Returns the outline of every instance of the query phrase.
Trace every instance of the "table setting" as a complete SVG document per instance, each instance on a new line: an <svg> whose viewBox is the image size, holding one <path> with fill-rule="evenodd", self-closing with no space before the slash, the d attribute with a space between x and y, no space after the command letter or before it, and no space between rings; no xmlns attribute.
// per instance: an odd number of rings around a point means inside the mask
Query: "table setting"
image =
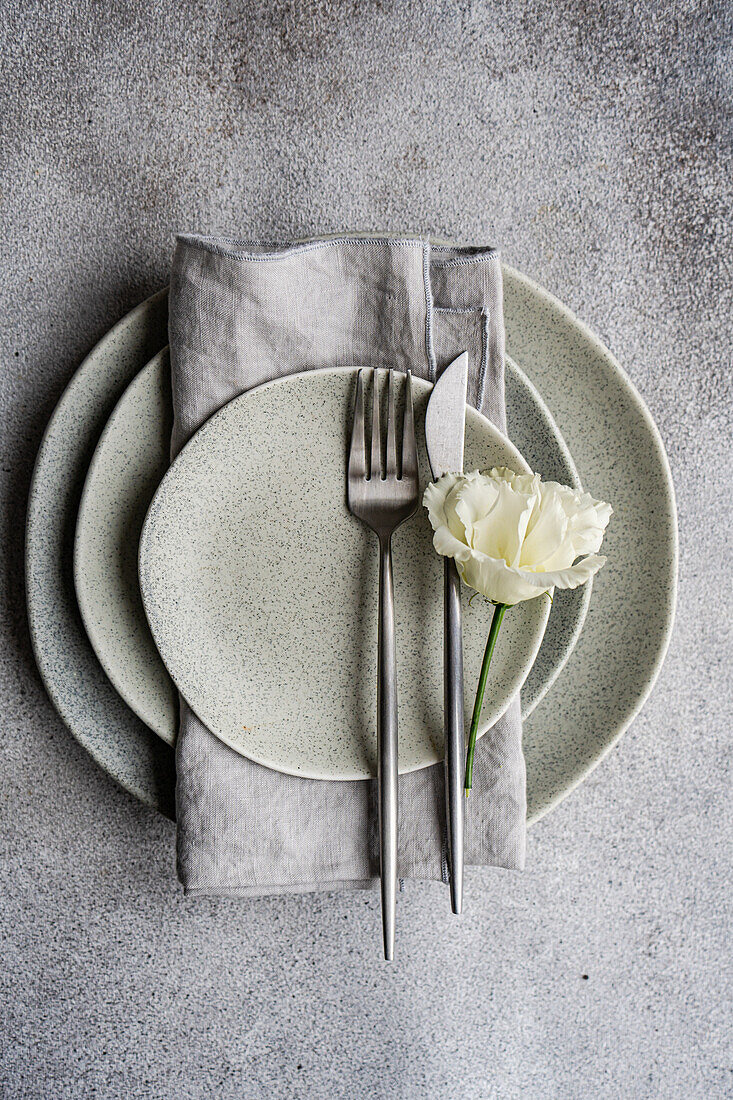
<svg viewBox="0 0 733 1100"><path fill-rule="evenodd" d="M394 959L400 907L409 904L409 881L436 881L456 917L470 903L471 867L524 868L527 825L553 809L616 743L646 700L664 658L674 613L677 543L674 494L664 449L648 409L604 344L542 287L502 263L497 249L410 236L339 236L275 243L181 234L172 259L171 285L120 320L82 362L51 417L36 460L27 518L26 587L33 648L46 689L69 730L104 770L137 799L176 820L178 874L186 894L236 897L380 887L384 958Z"/></svg>
<svg viewBox="0 0 733 1100"><path fill-rule="evenodd" d="M730 934L730 597L719 576L729 553L731 274L730 5L435 4L84 5L10 0L2 28L5 63L2 435L3 599L3 1097L366 1098L726 1097L730 1091L731 1014L724 961ZM584 563L593 576L569 589L549 576Z"/></svg>

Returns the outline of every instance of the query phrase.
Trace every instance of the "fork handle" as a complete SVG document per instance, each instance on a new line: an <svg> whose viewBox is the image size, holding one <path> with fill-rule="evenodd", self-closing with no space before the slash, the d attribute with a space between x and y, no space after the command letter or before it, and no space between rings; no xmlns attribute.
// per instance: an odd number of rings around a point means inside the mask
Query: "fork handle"
<svg viewBox="0 0 733 1100"><path fill-rule="evenodd" d="M384 954L390 962L394 956L397 878L398 759L397 739L398 735L394 602L391 544L391 537L380 537L380 561L377 702L378 782L381 895Z"/></svg>

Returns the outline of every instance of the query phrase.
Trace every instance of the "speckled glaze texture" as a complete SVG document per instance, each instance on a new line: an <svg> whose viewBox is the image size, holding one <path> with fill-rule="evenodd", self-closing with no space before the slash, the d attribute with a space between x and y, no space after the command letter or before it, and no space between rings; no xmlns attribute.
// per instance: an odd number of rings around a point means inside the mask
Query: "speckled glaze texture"
<svg viewBox="0 0 733 1100"><path fill-rule="evenodd" d="M99 665L79 616L73 584L71 560L78 505L91 456L105 424L127 385L167 341L167 295L163 292L146 301L121 320L93 349L70 381L50 419L37 456L29 496L26 531L26 584L29 624L36 661L51 700L71 732L103 769L140 800L171 816L173 812L175 775L172 751L124 703Z"/></svg>
<svg viewBox="0 0 733 1100"><path fill-rule="evenodd" d="M544 480L551 480L580 489L581 481L573 459L552 415L534 385L511 357L507 355L505 377L505 403L509 436L535 472L539 472ZM556 591L540 650L521 691L522 719L527 719L555 682L571 654L584 623L591 600L593 584L592 580L575 590Z"/></svg>
<svg viewBox="0 0 733 1100"><path fill-rule="evenodd" d="M608 752L646 700L666 652L674 617L677 580L677 523L674 493L666 453L650 414L623 370L595 336L555 299L521 274L508 270L504 272L507 341L513 355L545 397L576 460L585 485L599 498L611 501L615 511L603 542L608 562L595 579L592 604L583 630L563 673L562 706L552 707L552 693L538 706L523 732L528 772L528 819L546 812Z"/></svg>
<svg viewBox="0 0 733 1100"><path fill-rule="evenodd" d="M140 541L140 581L144 604L155 642L180 692L206 727L237 752L272 769L312 779L353 780L376 777L376 735L374 727L378 560L372 535L346 508L344 458L347 452L357 370L345 368L292 376L263 385L228 404L205 424L178 456L153 499ZM408 772L443 760L442 638L443 634L442 563L432 548L432 532L423 508L394 537L400 771ZM519 690L539 649L551 605L541 597L517 607L496 650L480 735L497 721ZM482 415L467 407L465 457L467 468L499 465L527 469L517 450ZM487 631L489 608L473 606L464 618L466 705L470 709ZM431 385L413 379L421 486L430 479L424 443L424 416Z"/></svg>
<svg viewBox="0 0 733 1100"><path fill-rule="evenodd" d="M508 354L545 395L588 489L612 502L616 511L603 545L612 559L596 579L586 624L559 683L524 723L524 747L527 764L528 821L536 820L578 783L623 733L650 691L665 652L673 617L676 587L676 514L666 457L648 412L621 369L599 340L553 297L507 266L503 268ZM95 443L123 389L167 340L165 298L157 295L124 318L87 358L65 392L49 424L37 461L28 510L27 573L29 616L37 661L52 700L74 735L112 776L140 799L171 815L173 796L173 768L171 750L124 705L102 671L78 619L73 592L61 560L70 553L69 530L74 531L79 495ZM620 451L621 443L633 445L637 460L630 460ZM645 620L641 639L628 623ZM588 415L596 400L602 415ZM656 503L650 513L648 493Z"/></svg>
<svg viewBox="0 0 733 1100"><path fill-rule="evenodd" d="M142 720L168 744L174 744L178 719L177 695L151 635L141 602L137 564L138 539L149 503L169 464L170 408L168 355L165 351L154 357L131 383L115 407L92 458L80 504L75 537L74 579L81 615L97 657L123 699ZM521 370L511 362L506 363L506 406L510 437L533 470L539 470L544 478L579 487L579 478L568 449L542 399ZM540 649L521 691L522 717L528 716L556 679L571 651L583 623L591 593L591 585L556 594Z"/></svg>
<svg viewBox="0 0 733 1100"><path fill-rule="evenodd" d="M159 353L130 384L113 411L92 458L79 507L74 548L74 582L81 615L95 653L120 696L146 724L169 745L174 743L178 708L177 695L150 634L141 601L138 574L139 535L151 499L168 466L170 432L172 423L168 349Z"/></svg>

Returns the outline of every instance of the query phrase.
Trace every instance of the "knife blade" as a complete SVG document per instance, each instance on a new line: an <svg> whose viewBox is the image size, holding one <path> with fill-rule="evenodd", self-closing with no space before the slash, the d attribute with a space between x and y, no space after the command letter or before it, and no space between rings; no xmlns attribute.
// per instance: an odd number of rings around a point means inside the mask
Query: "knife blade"
<svg viewBox="0 0 733 1100"><path fill-rule="evenodd" d="M464 798L463 794L464 742L462 625L460 581L453 559L446 558L444 564L444 698L446 819L449 851L451 910L458 915L462 911L464 850ZM426 444L433 477L437 479L445 473L463 472L463 461L468 370L468 354L464 351L443 372L435 385L428 404L425 421Z"/></svg>
<svg viewBox="0 0 733 1100"><path fill-rule="evenodd" d="M463 472L465 417L468 371L468 354L464 351L450 365L445 368L433 389L427 408L425 420L425 431L428 456L433 476L436 480L446 472Z"/></svg>

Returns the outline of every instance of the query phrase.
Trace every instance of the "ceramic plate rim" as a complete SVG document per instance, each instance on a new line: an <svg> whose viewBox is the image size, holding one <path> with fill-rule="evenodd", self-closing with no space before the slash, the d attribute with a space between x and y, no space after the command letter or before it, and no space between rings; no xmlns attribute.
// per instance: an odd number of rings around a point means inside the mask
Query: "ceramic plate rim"
<svg viewBox="0 0 733 1100"><path fill-rule="evenodd" d="M123 703L123 707L137 728L124 731L132 736L135 747L153 773L137 779L124 769L116 770L107 742L97 742L87 732L75 714L63 677L58 677L50 658L47 663L43 642L44 582L36 583L34 573L41 561L41 574L48 575L43 537L47 532L48 518L44 506L38 502L42 496L40 488L50 442L66 412L69 401L79 392L86 394L93 385L98 362L119 335L125 335L141 321L153 324L154 311L168 298L168 288L164 287L140 302L116 321L100 338L83 358L62 389L43 431L33 465L27 500L24 536L24 572L26 611L32 652L43 685L56 712L69 732L101 769L122 789L150 808L174 820L174 800L171 784L175 777L172 748L146 727L142 721ZM56 486L56 492L73 492L73 486ZM109 391L113 381L105 379L104 389ZM87 639L94 662L99 663Z"/></svg>
<svg viewBox="0 0 733 1100"><path fill-rule="evenodd" d="M168 354L167 346L154 355L129 382L116 402L97 441L85 478L79 502L72 549L72 563L74 590L85 630L97 659L114 688L126 704L164 744L173 745L156 727L154 717L133 707L127 697L128 693L123 677L119 673L119 667L107 659L106 646L100 644L96 629L96 617L89 604L86 586L78 583L83 556L86 552L82 530L93 487L93 478L100 465L102 448L115 426L114 422L116 415L123 405L129 390L148 367L161 362Z"/></svg>
<svg viewBox="0 0 733 1100"><path fill-rule="evenodd" d="M33 655L45 688L57 712L74 738L78 739L74 730L66 721L63 706L58 699L58 693L52 681L48 676L42 660L36 632L36 617L39 613L35 598L36 594L31 573L31 563L28 548L33 541L34 507L38 493L41 464L48 441L67 397L75 389L83 370L93 363L109 342L148 308L169 295L167 286L151 295L121 317L96 343L82 360L65 385L44 428L34 461L29 488L25 524L25 537L24 574L29 627ZM104 766L83 742L85 748L104 770ZM114 409L124 395L124 389L114 406Z"/></svg>
<svg viewBox="0 0 733 1100"><path fill-rule="evenodd" d="M671 516L670 567L665 586L669 599L659 645L645 673L644 686L637 694L633 703L623 710L623 715L614 732L590 758L570 773L568 783L552 797L548 798L535 813L528 815L528 824L540 820L573 791L616 746L647 701L656 681L668 651L676 615L679 560L679 536L676 499L671 469L661 434L645 402L622 365L591 329L554 295L529 277L508 265L502 265L504 272L549 306L553 311L561 314L567 322L581 334L613 371L626 394L642 416L654 444L654 454L664 474L665 499Z"/></svg>

